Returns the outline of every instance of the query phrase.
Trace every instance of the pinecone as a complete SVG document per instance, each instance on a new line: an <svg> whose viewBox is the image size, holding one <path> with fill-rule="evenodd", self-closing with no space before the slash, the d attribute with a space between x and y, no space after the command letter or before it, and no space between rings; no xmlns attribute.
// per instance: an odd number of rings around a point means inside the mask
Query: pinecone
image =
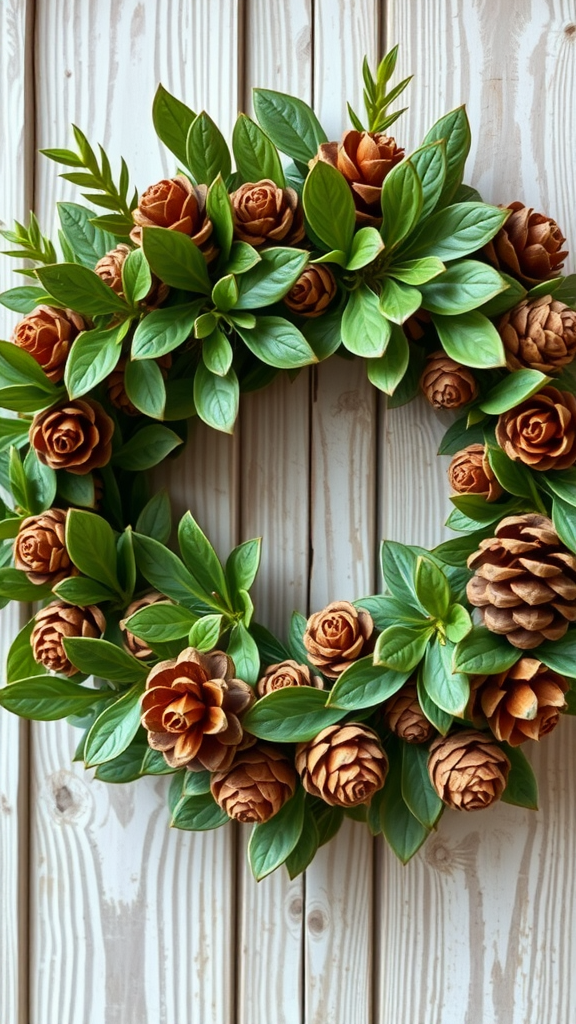
<svg viewBox="0 0 576 1024"><path fill-rule="evenodd" d="M576 556L563 545L548 518L537 513L505 517L497 526L494 537L482 540L478 550L468 558L468 567L476 572L467 587L468 601L480 609L485 626L493 632L505 635L511 644L522 649L533 649L545 640L557 640L565 634L569 623L576 620Z"/></svg>
<svg viewBox="0 0 576 1024"><path fill-rule="evenodd" d="M259 680L256 689L258 696L262 697L279 689L290 687L306 686L323 689L324 684L321 677L313 675L308 666L300 664L294 660L290 659L276 664L270 665Z"/></svg>
<svg viewBox="0 0 576 1024"><path fill-rule="evenodd" d="M515 201L505 208L511 211L509 218L493 239L485 246L483 252L486 257L495 267L516 277L529 288L537 283L559 275L568 252L562 249L565 239L556 222L551 218L536 212L519 201Z"/></svg>
<svg viewBox="0 0 576 1024"><path fill-rule="evenodd" d="M433 726L424 714L418 700L416 686L414 682L409 681L402 686L400 690L386 701L383 707L384 719L388 728L399 737L406 742L414 744L421 744L427 742L436 733Z"/></svg>
<svg viewBox="0 0 576 1024"><path fill-rule="evenodd" d="M123 634L123 641L126 648L133 656L141 660L145 660L152 657L154 653L150 647L144 641L137 637L126 628L126 621L138 611L145 607L159 602L170 603L166 597L158 591L153 591L132 602L127 608L123 618L118 624Z"/></svg>
<svg viewBox="0 0 576 1024"><path fill-rule="evenodd" d="M500 798L506 785L511 762L490 735L470 729L459 729L445 737L441 736L431 744L428 762L428 770L431 781L439 797L452 809L471 811L485 808Z"/></svg>
<svg viewBox="0 0 576 1024"><path fill-rule="evenodd" d="M508 368L514 370L525 367L535 369L545 373L553 372L572 362L576 355L576 312L562 302L555 300L549 294L535 299L525 299L503 315L497 326L505 348Z"/></svg>
<svg viewBox="0 0 576 1024"><path fill-rule="evenodd" d="M474 678L472 683L473 695L473 718L481 710L496 738L515 747L529 739L538 740L553 730L559 721L560 713L566 706L564 695L568 689L567 680L534 658L522 657L512 668L500 674Z"/></svg>
<svg viewBox="0 0 576 1024"><path fill-rule="evenodd" d="M259 744L237 754L231 766L227 770L215 772L211 780L211 791L217 803L231 818L246 823L262 823L272 818L295 793L297 778L293 765L281 751L269 745Z"/></svg>
<svg viewBox="0 0 576 1024"><path fill-rule="evenodd" d="M426 398L435 409L458 409L474 400L478 393L478 385L473 373L469 368L458 363L445 354L443 350L437 350L428 356L426 365L420 379L420 386Z"/></svg>
<svg viewBox="0 0 576 1024"><path fill-rule="evenodd" d="M310 742L297 744L295 764L305 790L332 806L349 807L369 803L373 794L383 787L388 767L387 755L382 748L378 735L368 727L354 722L343 725L335 725L325 728Z"/></svg>

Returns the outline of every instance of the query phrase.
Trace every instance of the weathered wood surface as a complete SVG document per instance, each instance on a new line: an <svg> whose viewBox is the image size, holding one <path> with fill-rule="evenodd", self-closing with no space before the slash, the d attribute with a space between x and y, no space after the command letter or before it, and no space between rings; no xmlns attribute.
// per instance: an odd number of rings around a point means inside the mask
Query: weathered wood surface
<svg viewBox="0 0 576 1024"><path fill-rule="evenodd" d="M146 780L125 789L104 786L69 762L77 735L68 727L41 725L33 729L30 763L32 782L28 837L18 827L27 785L25 764L17 773L22 729L5 715L0 720L0 1019L7 1024L382 1024L531 1024L575 1019L574 960L574 786L570 760L572 722L565 722L537 755L542 809L537 815L502 807L471 818L446 813L437 834L406 869L351 823L315 861L304 882L277 875L256 886L245 868L243 830L195 836L167 830L164 781ZM492 202L523 199L558 218L569 239L576 238L574 184L576 14L572 0L453 0L425 5L403 0L122 0L35 0L33 25L23 0L1 2L0 106L7 143L0 151L1 219L8 221L31 203L26 145L67 145L71 120L131 165L139 189L174 168L154 137L148 112L158 80L196 109L206 108L228 132L238 109L248 107L252 84L289 91L313 101L331 137L337 138L345 122L345 98L359 105L361 56L401 43L401 73L415 72L409 111L394 129L398 139L413 147L436 117L466 99L474 133L467 178ZM429 545L439 541L448 498L444 467L434 454L443 425L420 404L388 413L355 364L336 360L314 372L245 398L233 440L198 430L187 452L165 472L177 514L190 506L223 554L241 537L264 535L262 571L256 590L259 619L280 630L294 607L310 611L337 597L359 597L378 582L377 550L381 536ZM35 165L34 205L49 230L54 200L74 194L41 157ZM20 886L30 837L30 957L16 954L24 935L27 895ZM26 105L33 69L36 109ZM23 56L34 37L34 65ZM29 961L29 1012L23 986Z"/></svg>

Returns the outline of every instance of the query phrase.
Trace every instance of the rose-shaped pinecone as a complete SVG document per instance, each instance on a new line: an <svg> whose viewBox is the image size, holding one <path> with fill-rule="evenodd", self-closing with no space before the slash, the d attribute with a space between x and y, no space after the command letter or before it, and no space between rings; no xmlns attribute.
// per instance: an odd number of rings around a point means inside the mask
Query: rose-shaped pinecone
<svg viewBox="0 0 576 1024"><path fill-rule="evenodd" d="M569 687L564 678L534 658L522 657L512 668L499 674L473 679L474 712L481 710L496 738L515 747L529 739L538 740L553 730L559 721L560 713L566 706L564 695Z"/></svg>
<svg viewBox="0 0 576 1024"><path fill-rule="evenodd" d="M529 288L537 283L556 276L561 271L564 259L568 256L568 252L562 249L565 239L556 222L551 218L537 212L517 200L506 207L511 212L506 222L493 239L482 250L491 264L517 278Z"/></svg>
<svg viewBox="0 0 576 1024"><path fill-rule="evenodd" d="M512 409L500 415L496 427L496 441L511 460L523 462L533 470L546 471L551 469L560 470L573 466L576 461L576 396L549 385Z"/></svg>
<svg viewBox="0 0 576 1024"><path fill-rule="evenodd" d="M430 354L420 380L420 386L425 396L432 406L436 408L457 409L473 401L478 392L477 382L471 370L448 357L441 349Z"/></svg>
<svg viewBox="0 0 576 1024"><path fill-rule="evenodd" d="M559 639L567 632L568 623L576 620L576 557L562 544L549 519L541 514L529 514L506 517L496 527L495 536L481 541L478 550L468 558L468 567L476 572L467 585L467 596L471 604L479 608L485 625L490 631L506 636L511 644L521 649L532 649L544 641Z"/></svg>
<svg viewBox="0 0 576 1024"><path fill-rule="evenodd" d="M216 801L229 817L244 823L263 823L273 817L294 794L297 781L295 769L287 757L276 748L261 743L237 754L229 769L216 772L211 779L211 791Z"/></svg>
<svg viewBox="0 0 576 1024"><path fill-rule="evenodd" d="M303 642L308 654L309 661L321 670L324 675L335 680L349 664L361 656L364 646L371 636L374 628L373 620L368 612L354 607L351 603L344 601L331 603L321 611L315 613L309 617L303 637Z"/></svg>
<svg viewBox="0 0 576 1024"><path fill-rule="evenodd" d="M388 767L388 760L377 734L367 726L355 723L348 723L344 725L335 725L325 728L310 742L297 744L295 761L296 769L307 792L332 806L349 807L369 803L374 793L383 787Z"/></svg>
<svg viewBox="0 0 576 1024"><path fill-rule="evenodd" d="M19 347L27 351L41 367L51 381L56 382L62 380L69 351L73 341L81 331L85 330L87 325L82 317L71 310L63 310L44 305L40 305L20 321L14 329L12 340Z"/></svg>
<svg viewBox="0 0 576 1024"><path fill-rule="evenodd" d="M374 133L364 131L350 130L344 133L341 144L335 142L320 144L317 158L334 166L344 175L350 186L356 209L356 223L363 225L380 226L382 221L381 202L381 193L383 181L392 168L404 158L404 149L399 147L394 139L380 132Z"/></svg>
<svg viewBox="0 0 576 1024"><path fill-rule="evenodd" d="M256 685L257 692L260 697L286 687L309 686L322 689L324 684L321 678L312 674L308 666L300 664L294 660L287 660L269 666Z"/></svg>
<svg viewBox="0 0 576 1024"><path fill-rule="evenodd" d="M109 400L113 406L128 416L137 416L142 415L129 398L125 388L125 369L130 357L122 355L115 368L106 379ZM159 367L163 378L165 381L172 364L172 354L168 353L154 360Z"/></svg>
<svg viewBox="0 0 576 1024"><path fill-rule="evenodd" d="M317 317L321 315L334 297L337 290L336 281L332 272L327 266L315 265L306 268L284 298L285 303L289 309L298 314L310 318Z"/></svg>
<svg viewBox="0 0 576 1024"><path fill-rule="evenodd" d="M193 185L186 176L179 174L171 179L164 179L146 189L140 198L138 207L132 214L136 227L131 231L130 238L138 245L141 241L141 228L149 226L165 227L189 235L202 252L207 262L211 262L217 255L218 251L213 238L213 224L206 214L207 187L203 185Z"/></svg>
<svg viewBox="0 0 576 1024"><path fill-rule="evenodd" d="M439 797L452 809L470 811L486 808L500 798L505 788L510 768L510 761L491 736L485 733L470 729L460 729L445 737L441 736L431 744L428 762L428 770L431 781Z"/></svg>
<svg viewBox="0 0 576 1024"><path fill-rule="evenodd" d="M177 658L159 663L149 673L142 702L142 724L148 732L148 742L152 748L162 751L164 758L171 767L213 771L224 770L230 766L237 751L254 740L244 734L239 716L251 706L255 698L252 688L243 681L233 678L234 668L232 660L223 652L217 651L204 654L192 648L185 648Z"/></svg>
<svg viewBox="0 0 576 1024"><path fill-rule="evenodd" d="M34 659L50 670L70 677L78 672L68 658L63 645L64 639L70 637L99 638L105 630L106 622L101 610L96 606L89 606L82 608L59 601L53 601L36 614L30 641Z"/></svg>
<svg viewBox="0 0 576 1024"><path fill-rule="evenodd" d="M245 183L230 195L234 221L234 237L255 247L280 244L284 246L294 245L304 239L304 230L303 215L297 193L291 188L282 189L269 179L264 179L256 183Z"/></svg>
<svg viewBox="0 0 576 1024"><path fill-rule="evenodd" d="M152 591L144 596L133 601L127 608L123 618L119 624L123 634L124 644L127 650L135 657L141 660L145 660L153 656L153 652L149 646L142 640L137 637L126 628L126 621L134 614L141 609L157 602L170 603L164 595L156 591Z"/></svg>
<svg viewBox="0 0 576 1024"><path fill-rule="evenodd" d="M64 469L76 475L83 475L108 463L112 452L112 437L114 430L114 423L97 401L88 398L69 401L39 413L34 417L30 430L30 441L40 461L54 469Z"/></svg>
<svg viewBox="0 0 576 1024"><path fill-rule="evenodd" d="M52 507L39 515L25 518L20 524L14 547L14 563L16 568L25 572L32 583L41 584L49 582L53 585L78 571L72 566L65 544L66 511Z"/></svg>
<svg viewBox="0 0 576 1024"><path fill-rule="evenodd" d="M400 690L386 701L383 706L384 718L385 723L390 730L405 742L416 744L426 743L437 731L424 714L418 700L416 683L409 681L402 686Z"/></svg>
<svg viewBox="0 0 576 1024"><path fill-rule="evenodd" d="M124 297L123 288L122 271L125 260L132 250L126 243L119 243L117 247L104 255L96 264L94 268L95 273L120 297ZM167 298L170 288L153 275L150 289L143 302L148 310L152 310L156 308Z"/></svg>
<svg viewBox="0 0 576 1024"><path fill-rule="evenodd" d="M502 495L503 491L494 474L488 460L484 445L478 444L472 444L454 455L448 469L449 482L454 491L461 494L476 494L485 497L488 502L494 501Z"/></svg>
<svg viewBox="0 0 576 1024"><path fill-rule="evenodd" d="M526 367L549 373L556 371L574 360L576 353L576 312L560 301L554 300L552 296L548 295L533 299L526 298L502 316L497 326L505 348L508 368L514 370Z"/></svg>

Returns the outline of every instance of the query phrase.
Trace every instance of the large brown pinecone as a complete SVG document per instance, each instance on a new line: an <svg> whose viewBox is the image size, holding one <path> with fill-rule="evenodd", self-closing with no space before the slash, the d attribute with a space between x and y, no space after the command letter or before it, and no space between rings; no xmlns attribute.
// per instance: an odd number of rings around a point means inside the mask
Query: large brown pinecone
<svg viewBox="0 0 576 1024"><path fill-rule="evenodd" d="M565 239L556 222L551 218L536 212L519 201L515 201L506 207L511 213L506 222L496 235L484 248L483 253L495 267L516 277L529 288L537 283L556 276L562 269L564 259L568 256L568 252L562 249Z"/></svg>
<svg viewBox="0 0 576 1024"><path fill-rule="evenodd" d="M325 676L335 679L354 661L361 656L366 643L371 637L374 626L372 618L366 610L356 608L350 602L344 601L332 602L321 611L314 613L309 617L303 637L303 642L308 654L308 660L322 671Z"/></svg>
<svg viewBox="0 0 576 1024"><path fill-rule="evenodd" d="M515 407L499 416L496 427L496 441L511 460L524 462L532 469L540 471L568 469L576 463L576 397L568 391L562 391L549 385Z"/></svg>
<svg viewBox="0 0 576 1024"><path fill-rule="evenodd" d="M159 663L149 673L142 701L142 724L148 732L148 743L154 749L160 750L168 764L175 768L186 767L195 771L206 770L211 771L224 770L230 766L237 751L255 741L243 732L240 717L255 700L253 689L243 681L233 678L235 669L232 661L224 652L216 651L204 654L192 648L185 648L177 658Z"/></svg>
<svg viewBox="0 0 576 1024"><path fill-rule="evenodd" d="M560 713L566 706L564 695L568 688L567 680L534 658L522 657L516 664L506 671L498 674L475 678L472 682L473 715L482 712L496 738L515 747L529 739L538 740L553 730L559 721Z"/></svg>
<svg viewBox="0 0 576 1024"><path fill-rule="evenodd" d="M514 370L526 367L548 373L556 371L573 361L576 355L576 312L562 302L555 300L549 294L535 299L526 298L502 316L497 326L505 348L508 368Z"/></svg>
<svg viewBox="0 0 576 1024"><path fill-rule="evenodd" d="M67 511L52 507L39 515L25 518L20 524L18 533L14 545L14 563L16 568L25 572L32 583L39 584L50 582L52 586L69 576L74 575L78 572L70 561L65 542L65 534Z"/></svg>
<svg viewBox="0 0 576 1024"><path fill-rule="evenodd" d="M409 680L398 692L385 701L383 708L385 722L388 728L400 738L406 742L413 744L421 744L429 741L436 731L424 714L418 700L416 683Z"/></svg>
<svg viewBox="0 0 576 1024"><path fill-rule="evenodd" d="M100 609L96 606L89 606L82 608L59 601L53 601L36 614L30 642L34 659L48 669L70 677L77 674L78 670L70 661L65 651L63 642L66 637L100 638L106 627L106 621Z"/></svg>
<svg viewBox="0 0 576 1024"><path fill-rule="evenodd" d="M356 224L380 226L382 221L381 200L382 183L387 175L404 157L404 149L399 147L394 139L381 132L358 131L353 129L345 132L340 143L332 142L320 144L317 159L329 163L340 171L346 179L351 189L356 209Z"/></svg>
<svg viewBox="0 0 576 1024"><path fill-rule="evenodd" d="M280 750L265 744L258 744L238 754L229 768L215 773L211 779L211 792L219 806L233 819L246 823L262 823L272 818L295 793L297 778L293 765Z"/></svg>
<svg viewBox="0 0 576 1024"><path fill-rule="evenodd" d="M539 513L505 517L496 528L494 537L482 540L478 550L468 558L468 567L476 572L467 585L468 601L480 609L485 626L495 633L505 635L511 644L523 650L535 648L545 640L557 640L565 634L569 623L576 620L576 557L562 544L549 518Z"/></svg>
<svg viewBox="0 0 576 1024"><path fill-rule="evenodd" d="M452 809L471 811L485 808L500 798L505 788L510 768L510 762L503 751L489 734L470 729L459 729L445 737L441 736L431 744L428 762L428 770L431 781L439 797Z"/></svg>
<svg viewBox="0 0 576 1024"><path fill-rule="evenodd" d="M344 725L335 725L325 728L310 742L297 744L295 764L306 791L333 806L349 807L369 803L374 793L383 787L388 767L388 760L377 734L367 726L355 723L348 723Z"/></svg>
<svg viewBox="0 0 576 1024"><path fill-rule="evenodd" d="M426 365L420 380L420 387L427 399L434 408L441 409L458 409L474 400L478 392L478 384L471 370L452 359L442 350L437 350L428 356Z"/></svg>

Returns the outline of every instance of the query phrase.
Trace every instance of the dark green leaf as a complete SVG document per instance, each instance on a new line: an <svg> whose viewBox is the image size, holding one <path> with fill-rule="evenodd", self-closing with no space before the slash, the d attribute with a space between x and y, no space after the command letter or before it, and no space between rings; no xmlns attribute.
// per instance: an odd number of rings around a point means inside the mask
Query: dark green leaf
<svg viewBox="0 0 576 1024"><path fill-rule="evenodd" d="M443 803L432 785L427 767L428 757L428 749L422 745L402 743L402 768L401 789L403 800L411 812L425 828L432 829L435 825L443 810Z"/></svg>
<svg viewBox="0 0 576 1024"><path fill-rule="evenodd" d="M328 696L327 706L342 708L348 710L356 710L379 705L390 696L398 691L409 677L410 672L398 672L388 669L383 670L374 664L372 656L368 656L351 663L338 678Z"/></svg>
<svg viewBox="0 0 576 1024"><path fill-rule="evenodd" d="M111 784L123 784L134 781L142 775L141 768L143 759L150 748L141 742L136 742L129 745L123 752L113 759L98 766L94 774L95 779ZM83 760L80 756L77 760Z"/></svg>
<svg viewBox="0 0 576 1024"><path fill-rule="evenodd" d="M145 578L153 587L173 600L183 605L197 615L205 614L209 610L210 606L198 583L185 567L182 561L162 544L152 538L136 533L133 538L136 560L138 567Z"/></svg>
<svg viewBox="0 0 576 1024"><path fill-rule="evenodd" d="M133 740L140 725L142 685L135 685L116 701L105 708L92 725L85 742L84 757L86 767L93 767L112 760L124 752Z"/></svg>
<svg viewBox="0 0 576 1024"><path fill-rule="evenodd" d="M305 742L313 738L324 728L339 721L346 713L345 709L325 706L326 694L322 691L312 687L287 687L276 691L259 700L243 717L243 726L247 731L260 738L283 743Z"/></svg>
<svg viewBox="0 0 576 1024"><path fill-rule="evenodd" d="M532 768L523 751L518 747L512 747L506 743L501 745L511 763L511 768L506 787L501 797L503 802L535 810L538 810L538 785Z"/></svg>
<svg viewBox="0 0 576 1024"><path fill-rule="evenodd" d="M129 308L124 300L119 297L98 275L88 268L77 264L64 263L37 268L36 273L42 285L50 295L60 303L86 316L93 316L118 313L127 313Z"/></svg>
<svg viewBox="0 0 576 1024"><path fill-rule="evenodd" d="M304 821L304 806L305 792L300 786L294 796L268 821L254 827L248 846L248 857L254 877L259 881L280 866L294 850L302 832Z"/></svg>
<svg viewBox="0 0 576 1024"><path fill-rule="evenodd" d="M72 715L84 715L91 706L105 700L109 700L112 695L110 690L96 690L82 686L74 682L47 675L17 682L0 690L0 706L24 718L42 721L52 721Z"/></svg>
<svg viewBox="0 0 576 1024"><path fill-rule="evenodd" d="M320 160L313 167L305 181L302 199L306 218L314 234L331 250L342 250L346 255L350 251L355 225L355 209L351 191L343 175L332 165Z"/></svg>
<svg viewBox="0 0 576 1024"><path fill-rule="evenodd" d="M245 182L257 182L263 179L270 179L281 188L285 187L285 178L276 148L262 129L246 115L241 113L234 127L232 139L232 146L237 168Z"/></svg>
<svg viewBox="0 0 576 1024"><path fill-rule="evenodd" d="M70 509L67 515L66 524L66 547L72 561L79 571L90 578L96 580L117 592L119 588L116 564L116 541L114 533L108 522L98 515L78 509Z"/></svg>
<svg viewBox="0 0 576 1024"><path fill-rule="evenodd" d="M498 415L511 409L536 393L550 381L549 377L537 370L529 369L521 369L509 374L491 389L480 405L481 410L490 415Z"/></svg>
<svg viewBox="0 0 576 1024"><path fill-rule="evenodd" d="M157 358L173 351L186 341L192 334L195 321L204 303L200 301L179 306L172 306L155 310L143 318L136 329L132 342L132 359L138 359Z"/></svg>
<svg viewBox="0 0 576 1024"><path fill-rule="evenodd" d="M453 663L454 645L448 641L442 644L437 637L427 648L422 674L422 681L427 693L436 705L447 714L463 717L470 696L470 687L467 677L463 674L454 670Z"/></svg>
<svg viewBox="0 0 576 1024"><path fill-rule="evenodd" d="M171 509L169 493L164 489L155 494L144 507L137 519L135 528L137 532L153 538L163 544L168 542L171 531Z"/></svg>
<svg viewBox="0 0 576 1024"><path fill-rule="evenodd" d="M422 664L418 673L417 682L417 691L418 701L423 712L427 718L442 735L446 735L451 727L453 720L453 716L448 714L437 706L428 693L424 685L423 672L424 665Z"/></svg>
<svg viewBox="0 0 576 1024"><path fill-rule="evenodd" d="M295 847L285 860L289 876L292 880L303 872L313 860L319 846L319 833L315 818L309 802L306 801L304 807L304 820L300 837Z"/></svg>
<svg viewBox="0 0 576 1024"><path fill-rule="evenodd" d="M294 160L305 164L316 155L320 144L328 140L313 110L305 103L295 97L276 91L260 89L255 89L253 95L254 107L258 120L274 144Z"/></svg>
<svg viewBox="0 0 576 1024"><path fill-rule="evenodd" d="M576 552L576 510L573 505L568 503L557 497L553 499L552 512L552 518L554 527L560 538L563 542L571 551Z"/></svg>
<svg viewBox="0 0 576 1024"><path fill-rule="evenodd" d="M504 637L493 633L483 626L475 626L457 645L454 658L454 668L458 671L474 675L494 674L506 671L518 661L522 653L519 649L511 645Z"/></svg>
<svg viewBox="0 0 576 1024"><path fill-rule="evenodd" d="M115 600L117 595L110 589L97 581L80 576L73 576L61 581L53 589L55 595L62 600L80 607L85 607L107 601Z"/></svg>
<svg viewBox="0 0 576 1024"><path fill-rule="evenodd" d="M390 766L380 803L380 820L383 833L388 843L398 858L405 864L416 853L428 836L428 831L412 813L404 801L402 794L402 758L400 742L390 743Z"/></svg>
<svg viewBox="0 0 576 1024"><path fill-rule="evenodd" d="M173 431L167 427L158 424L146 426L141 429L135 434L117 451L113 457L114 464L122 469L133 471L140 471L148 469L163 461L169 453L182 444L182 439Z"/></svg>
<svg viewBox="0 0 576 1024"><path fill-rule="evenodd" d="M10 342L0 341L0 388L6 389L13 385L34 385L35 389L45 392L54 402L60 393L49 379L36 361L29 353Z"/></svg>
<svg viewBox="0 0 576 1024"><path fill-rule="evenodd" d="M225 139L215 123L206 112L202 111L194 120L190 126L186 142L187 165L196 180L200 184L210 185L220 173L225 180L231 173L231 158Z"/></svg>
<svg viewBox="0 0 576 1024"><path fill-rule="evenodd" d="M267 666L279 663L292 657L291 653L269 630L257 623L252 623L250 631L257 644L263 666Z"/></svg>
<svg viewBox="0 0 576 1024"><path fill-rule="evenodd" d="M252 268L238 277L238 298L235 304L235 309L253 309L271 304L281 299L290 289L301 273L309 258L308 252L299 249L272 247L262 251L260 261Z"/></svg>
<svg viewBox="0 0 576 1024"><path fill-rule="evenodd" d="M181 798L172 812L171 826L181 829L196 831L206 831L220 827L229 821L227 814L218 806L210 792L202 795Z"/></svg>
<svg viewBox="0 0 576 1024"><path fill-rule="evenodd" d="M144 253L153 272L169 286L203 294L210 294L211 286L204 256L189 236L179 231L157 227L147 227L142 230L142 245Z"/></svg>
<svg viewBox="0 0 576 1024"><path fill-rule="evenodd" d="M33 617L19 632L9 648L6 665L6 680L10 685L18 680L46 674L46 668L34 660L30 640L31 634L36 622Z"/></svg>
<svg viewBox="0 0 576 1024"><path fill-rule="evenodd" d="M560 639L552 641L546 641L537 648L535 656L552 670L567 676L575 675L576 655L576 629L572 628ZM523 652L516 652L520 655Z"/></svg>
<svg viewBox="0 0 576 1024"><path fill-rule="evenodd" d="M31 602L37 601L49 595L51 588L49 583L43 584L35 584L30 582L25 572L21 570L3 566L0 570L0 598L5 598L9 600Z"/></svg>
<svg viewBox="0 0 576 1024"><path fill-rule="evenodd" d="M115 368L121 356L121 344L129 325L129 320L111 328L101 329L97 328L82 332L74 341L67 359L64 378L69 397L73 399L83 396L109 375Z"/></svg>
<svg viewBox="0 0 576 1024"><path fill-rule="evenodd" d="M166 392L163 375L157 362L153 359L141 359L139 360L127 360L124 373L124 384L127 396L136 408L145 415L155 419L163 419L166 399Z"/></svg>
<svg viewBox="0 0 576 1024"><path fill-rule="evenodd" d="M237 546L230 554L226 563L226 576L231 592L237 594L239 590L250 590L259 569L261 553L261 538L256 538L244 542Z"/></svg>
<svg viewBox="0 0 576 1024"><path fill-rule="evenodd" d="M129 684L142 681L147 675L148 667L115 644L103 639L80 637L64 637L63 642L66 653L72 664L85 674L92 675L121 684Z"/></svg>
<svg viewBox="0 0 576 1024"><path fill-rule="evenodd" d="M230 197L221 176L219 174L212 183L208 191L206 210L208 218L212 221L215 237L220 253L220 262L228 259L232 245L234 226Z"/></svg>
<svg viewBox="0 0 576 1024"><path fill-rule="evenodd" d="M214 549L188 510L180 521L178 531L178 539L183 560L188 569L201 585L202 589L229 604L229 594L224 572Z"/></svg>
<svg viewBox="0 0 576 1024"><path fill-rule="evenodd" d="M440 197L438 201L444 205L450 202L462 180L466 158L470 148L471 137L470 128L465 109L462 105L440 118L431 128L424 139L425 145L440 139L445 139L446 149L446 173L445 182Z"/></svg>
<svg viewBox="0 0 576 1024"><path fill-rule="evenodd" d="M0 304L13 311L23 314L27 314L33 311L37 305L48 302L50 298L44 289L29 285L31 286L21 286L5 291L0 294Z"/></svg>
<svg viewBox="0 0 576 1024"><path fill-rule="evenodd" d="M94 211L74 203L60 202L56 205L63 233L74 254L74 261L93 269L98 260L115 247L115 239L113 235L102 231L90 221L94 216Z"/></svg>
<svg viewBox="0 0 576 1024"><path fill-rule="evenodd" d="M381 232L387 253L397 247L411 232L418 221L423 206L423 194L422 185L418 174L410 159L406 159L394 167L385 177L381 194L381 202L383 218Z"/></svg>
<svg viewBox="0 0 576 1024"><path fill-rule="evenodd" d="M181 639L187 636L197 620L196 616L186 608L179 605L162 602L155 602L139 609L125 621L126 629L145 642L155 644Z"/></svg>
<svg viewBox="0 0 576 1024"><path fill-rule="evenodd" d="M152 114L155 131L160 139L176 157L181 166L186 166L186 141L189 129L196 116L193 111L178 99L169 93L163 86L159 85L154 98Z"/></svg>

